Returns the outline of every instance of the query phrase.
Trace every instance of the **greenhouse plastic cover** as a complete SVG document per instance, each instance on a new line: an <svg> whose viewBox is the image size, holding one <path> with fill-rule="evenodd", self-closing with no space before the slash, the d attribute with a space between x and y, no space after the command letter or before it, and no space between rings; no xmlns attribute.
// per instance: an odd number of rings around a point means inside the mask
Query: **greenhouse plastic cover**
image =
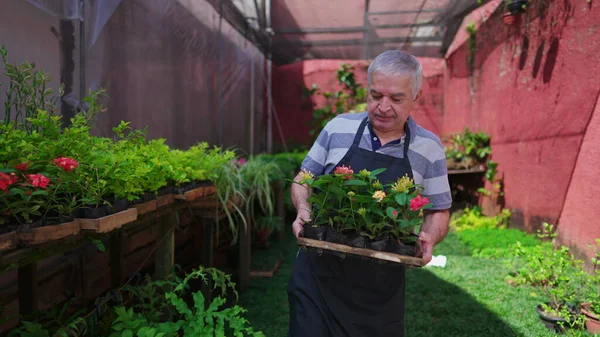
<svg viewBox="0 0 600 337"><path fill-rule="evenodd" d="M399 48L407 50L418 56L442 56L440 49L448 38L448 27L459 27L463 16L476 5L477 0L355 0L333 1L307 0L151 0L27 0L37 7L64 20L81 20L85 28L84 73L85 90L105 88L110 98L105 100L106 113L100 115L95 125L97 134L110 135L111 128L123 120L131 121L134 128L149 127L149 136L166 138L170 145L185 148L202 140L227 147L237 145L242 149L258 152L266 148L266 110L263 106L266 98L268 49L277 65L313 58L348 59L372 58L384 50ZM366 1L368 5L367 28L364 29ZM269 33L273 37L272 49L267 48ZM329 32L309 33L313 30L324 30ZM272 30L265 29L270 21ZM270 16L267 8L270 2Z"/></svg>

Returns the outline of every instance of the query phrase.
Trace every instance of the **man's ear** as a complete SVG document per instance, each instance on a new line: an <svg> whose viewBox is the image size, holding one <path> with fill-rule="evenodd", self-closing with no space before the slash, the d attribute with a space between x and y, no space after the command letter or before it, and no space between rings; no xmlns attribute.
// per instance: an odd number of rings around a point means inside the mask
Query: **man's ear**
<svg viewBox="0 0 600 337"><path fill-rule="evenodd" d="M417 94L414 99L414 102L417 102L421 96L422 94L422 88Z"/></svg>

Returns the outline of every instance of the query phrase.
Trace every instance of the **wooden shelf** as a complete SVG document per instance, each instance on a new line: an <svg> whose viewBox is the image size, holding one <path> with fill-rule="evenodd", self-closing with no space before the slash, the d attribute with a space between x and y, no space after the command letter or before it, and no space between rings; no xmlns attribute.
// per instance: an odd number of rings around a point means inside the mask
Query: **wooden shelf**
<svg viewBox="0 0 600 337"><path fill-rule="evenodd" d="M17 233L13 231L14 232L3 233L5 234L0 234L0 252L2 252L12 250L16 248L18 243L18 238Z"/></svg>
<svg viewBox="0 0 600 337"><path fill-rule="evenodd" d="M306 238L298 238L297 241L299 246L322 249L367 257L414 266L421 267L425 265L423 259L410 256L406 256L388 252L378 251L362 248L358 248L340 244L324 241L315 240Z"/></svg>

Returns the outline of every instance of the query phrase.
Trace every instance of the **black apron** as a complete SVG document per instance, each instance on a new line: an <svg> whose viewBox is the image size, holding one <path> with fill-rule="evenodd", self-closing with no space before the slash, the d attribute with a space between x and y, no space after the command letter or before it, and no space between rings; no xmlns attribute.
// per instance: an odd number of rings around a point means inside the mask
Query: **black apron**
<svg viewBox="0 0 600 337"><path fill-rule="evenodd" d="M288 297L290 308L290 320L288 337L377 337L404 336L405 268L402 264L385 263L372 259L364 260L347 255L345 259L329 254L318 255L313 250L307 251L301 249L296 259L288 288ZM403 158L398 158L359 148L367 121L366 117L360 125L351 147L345 156L336 166L344 165L350 167L356 172L362 169L373 170L380 168L387 170L377 176L382 184L391 183L406 175L413 179L412 171L408 158L408 149L410 141L410 131L406 122Z"/></svg>

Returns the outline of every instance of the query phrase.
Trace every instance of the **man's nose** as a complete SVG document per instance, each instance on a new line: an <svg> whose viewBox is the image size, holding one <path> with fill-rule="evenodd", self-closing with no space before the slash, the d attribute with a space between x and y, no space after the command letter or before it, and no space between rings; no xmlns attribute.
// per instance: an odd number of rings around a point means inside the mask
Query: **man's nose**
<svg viewBox="0 0 600 337"><path fill-rule="evenodd" d="M379 105L379 109L383 112L389 111L391 108L391 103L388 97L383 97Z"/></svg>

